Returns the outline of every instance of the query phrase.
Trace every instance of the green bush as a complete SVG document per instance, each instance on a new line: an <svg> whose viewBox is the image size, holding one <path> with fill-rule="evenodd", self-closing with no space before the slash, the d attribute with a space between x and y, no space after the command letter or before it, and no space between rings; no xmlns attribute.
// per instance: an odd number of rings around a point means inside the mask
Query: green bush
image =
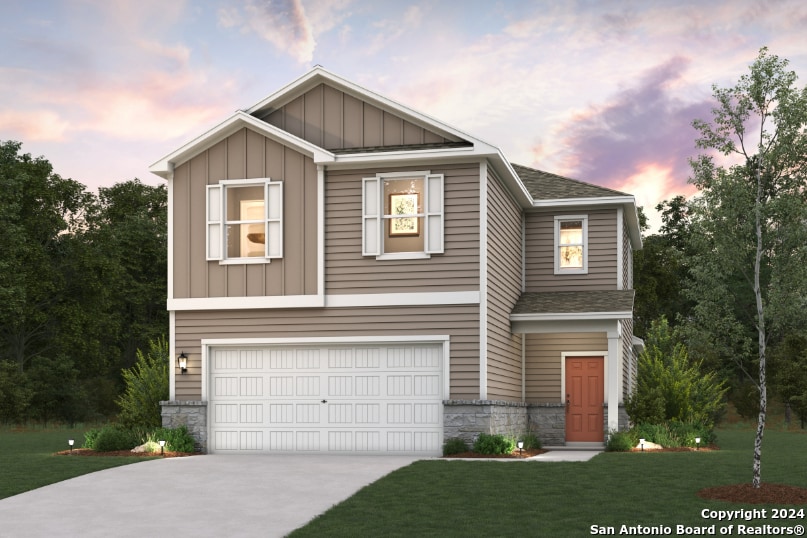
<svg viewBox="0 0 807 538"><path fill-rule="evenodd" d="M102 429L95 428L87 431L84 435L84 440L83 447L95 450L97 439Z"/></svg>
<svg viewBox="0 0 807 538"><path fill-rule="evenodd" d="M501 454L510 454L514 449L517 443L514 439L498 434L492 435L483 433L479 435L473 446L473 451L480 454L494 455Z"/></svg>
<svg viewBox="0 0 807 538"><path fill-rule="evenodd" d="M523 435L520 440L523 441L523 448L528 450L533 449L541 449L542 447L541 442L535 434L531 433L526 433L528 434Z"/></svg>
<svg viewBox="0 0 807 538"><path fill-rule="evenodd" d="M188 431L186 426L182 426L174 429L168 428L159 428L153 431L148 437L148 441L159 442L161 439L166 441L165 449L174 452L184 452L189 453L195 451L195 440Z"/></svg>
<svg viewBox="0 0 807 538"><path fill-rule="evenodd" d="M719 380L713 372L704 372L699 361L690 360L685 345L675 341L677 337L669 327L664 317L653 322L646 340L646 346L639 356L636 389L626 403L626 409L633 422L660 424L670 421L696 422L712 426L725 405L723 399L727 389L723 381Z"/></svg>
<svg viewBox="0 0 807 538"><path fill-rule="evenodd" d="M100 430L93 444L93 449L101 452L130 450L137 446L141 443L141 438L133 431L120 425L109 425Z"/></svg>
<svg viewBox="0 0 807 538"><path fill-rule="evenodd" d="M446 440L443 446L443 455L445 456L467 452L469 450L467 443L463 440L459 438L451 438Z"/></svg>
<svg viewBox="0 0 807 538"><path fill-rule="evenodd" d="M608 441L606 445L606 451L630 451L635 445L634 437L630 432L624 431L620 432L614 431L609 434Z"/></svg>
<svg viewBox="0 0 807 538"><path fill-rule="evenodd" d="M695 439L701 437L700 448L715 443L716 437L712 428L701 423L691 422L670 421L662 424L652 424L646 423L636 425L631 431L634 447L638 439L642 438L667 448L696 447Z"/></svg>
<svg viewBox="0 0 807 538"><path fill-rule="evenodd" d="M137 361L131 369L124 369L122 373L126 387L125 391L117 401L121 411L118 417L120 423L130 428L145 431L160 427L162 423L160 401L169 399L169 347L165 338L160 338L155 341L149 341L149 352L144 354L141 350L137 350Z"/></svg>

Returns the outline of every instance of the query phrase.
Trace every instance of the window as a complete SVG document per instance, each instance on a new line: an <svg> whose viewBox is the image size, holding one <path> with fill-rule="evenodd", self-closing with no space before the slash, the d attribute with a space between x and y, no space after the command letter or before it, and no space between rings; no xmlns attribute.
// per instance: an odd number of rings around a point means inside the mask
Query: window
<svg viewBox="0 0 807 538"><path fill-rule="evenodd" d="M428 258L432 254L443 253L443 175L426 172L378 174L374 177L363 178L363 256L375 256L379 259L399 259Z"/></svg>
<svg viewBox="0 0 807 538"><path fill-rule="evenodd" d="M245 180L223 180L219 184L207 186L207 260L218 260L222 263L267 263L273 258L281 258L283 250L282 183L265 178Z"/></svg>
<svg viewBox="0 0 807 538"><path fill-rule="evenodd" d="M554 240L555 274L587 274L587 257L588 253L587 244L587 216L556 216L554 220Z"/></svg>

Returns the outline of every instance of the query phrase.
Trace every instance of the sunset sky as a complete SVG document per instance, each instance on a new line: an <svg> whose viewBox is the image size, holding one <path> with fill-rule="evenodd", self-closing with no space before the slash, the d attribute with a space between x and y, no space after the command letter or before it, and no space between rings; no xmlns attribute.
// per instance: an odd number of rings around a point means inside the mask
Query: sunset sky
<svg viewBox="0 0 807 538"><path fill-rule="evenodd" d="M238 110L251 105L320 64L332 72L500 147L510 161L629 192L647 209L677 194L690 195L688 158L697 154L691 120L710 118L712 85L732 86L766 45L800 75L799 87L807 83L807 4L803 0L639 1L633 2L555 1L228 0L195 2L172 0L33 0L0 4L0 140L21 140L24 152L47 157L60 175L80 181L92 189L137 177L155 186L163 181L147 172L150 164Z"/></svg>

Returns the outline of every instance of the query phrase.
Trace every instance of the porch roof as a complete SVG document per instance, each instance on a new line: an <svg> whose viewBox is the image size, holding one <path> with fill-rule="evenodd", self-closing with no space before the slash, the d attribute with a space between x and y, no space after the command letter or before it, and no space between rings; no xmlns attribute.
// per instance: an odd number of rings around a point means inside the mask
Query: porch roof
<svg viewBox="0 0 807 538"><path fill-rule="evenodd" d="M570 316L579 319L617 319L632 318L635 290L587 290L583 291L529 292L523 293L511 312L511 320L532 318L536 319L559 316L565 317Z"/></svg>

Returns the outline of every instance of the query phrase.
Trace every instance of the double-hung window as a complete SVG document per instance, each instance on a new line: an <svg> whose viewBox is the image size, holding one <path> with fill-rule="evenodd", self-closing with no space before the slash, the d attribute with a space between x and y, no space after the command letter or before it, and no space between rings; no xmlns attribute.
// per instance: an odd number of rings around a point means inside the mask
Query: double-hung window
<svg viewBox="0 0 807 538"><path fill-rule="evenodd" d="M443 175L425 171L417 172L378 174L374 177L363 178L363 213L362 217L363 245L362 255L374 256L378 259L403 259L428 258L433 254L443 253L444 206L443 201Z"/></svg>
<svg viewBox="0 0 807 538"><path fill-rule="evenodd" d="M207 187L207 260L218 260L222 263L266 263L275 258L281 258L283 254L283 183L266 178L261 179L225 180Z"/></svg>
<svg viewBox="0 0 807 538"><path fill-rule="evenodd" d="M571 216L555 216L554 221L554 274L586 274L588 270L588 236L587 231L588 216L573 215Z"/></svg>

